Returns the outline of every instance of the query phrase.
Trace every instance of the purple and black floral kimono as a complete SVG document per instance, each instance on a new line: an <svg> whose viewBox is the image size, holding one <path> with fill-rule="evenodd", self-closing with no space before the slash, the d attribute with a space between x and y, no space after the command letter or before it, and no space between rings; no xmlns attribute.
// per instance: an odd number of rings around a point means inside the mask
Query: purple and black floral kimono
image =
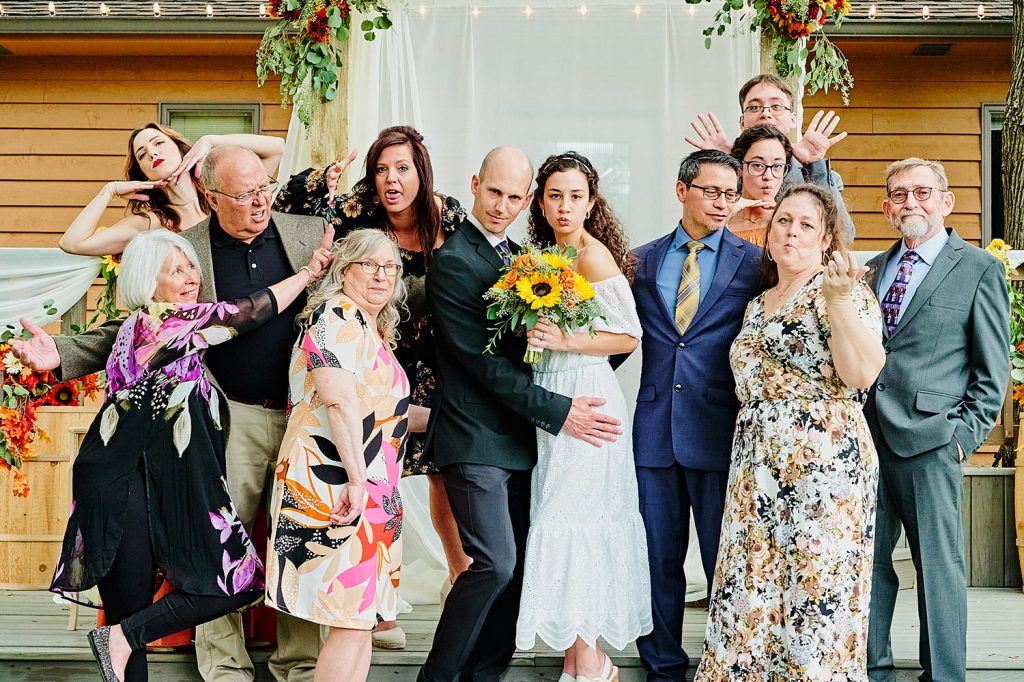
<svg viewBox="0 0 1024 682"><path fill-rule="evenodd" d="M263 566L238 518L226 487L224 450L226 437L217 390L212 387L200 354L204 349L262 325L277 313L276 299L267 288L234 302L187 304L158 303L132 313L122 324L106 367L108 385L105 403L88 431L73 467L73 504L60 557L50 590L59 593L78 592L96 585L109 571L127 524L148 523L154 556L161 573L176 588L195 595L227 596L263 587ZM127 518L128 485L141 469L144 478L149 519Z"/></svg>

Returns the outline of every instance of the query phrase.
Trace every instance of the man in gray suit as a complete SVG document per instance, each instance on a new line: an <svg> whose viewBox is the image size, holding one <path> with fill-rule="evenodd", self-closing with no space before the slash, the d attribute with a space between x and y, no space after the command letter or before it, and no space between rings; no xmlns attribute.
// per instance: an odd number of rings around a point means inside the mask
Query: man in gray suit
<svg viewBox="0 0 1024 682"><path fill-rule="evenodd" d="M1008 301L1003 264L986 252L963 241L944 221L955 205L943 166L937 162L910 157L888 167L883 211L903 239L870 261L870 282L882 307L886 364L870 393L864 412L877 447L880 471L868 644L868 672L872 682L895 681L890 632L898 585L891 558L903 524L917 573L922 681L966 679L966 574L961 513L963 460L981 444L992 428L1008 383L1009 354Z"/></svg>

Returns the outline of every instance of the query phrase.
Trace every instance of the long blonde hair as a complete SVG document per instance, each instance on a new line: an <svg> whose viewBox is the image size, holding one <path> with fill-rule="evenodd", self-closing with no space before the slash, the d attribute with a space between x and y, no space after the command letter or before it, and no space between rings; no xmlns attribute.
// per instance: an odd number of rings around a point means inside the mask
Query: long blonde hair
<svg viewBox="0 0 1024 682"><path fill-rule="evenodd" d="M315 288L309 293L306 306L295 320L303 327L308 325L314 311L326 302L334 300L343 294L344 273L352 265L365 259L386 244L391 247L395 261L401 269L401 255L397 246L382 230L365 228L354 230L332 246L334 258L326 275ZM380 311L377 316L378 332L391 349L395 349L399 337L398 326L405 308L406 290L400 271L395 279L395 287L391 298Z"/></svg>

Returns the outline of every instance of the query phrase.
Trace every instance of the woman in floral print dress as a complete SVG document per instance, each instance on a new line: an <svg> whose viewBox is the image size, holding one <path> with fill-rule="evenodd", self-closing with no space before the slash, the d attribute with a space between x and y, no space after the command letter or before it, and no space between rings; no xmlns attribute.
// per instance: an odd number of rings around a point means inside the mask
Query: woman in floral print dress
<svg viewBox="0 0 1024 682"><path fill-rule="evenodd" d="M272 538L268 552L267 601L273 608L332 628L317 663L315 680L363 680L369 668L372 630L380 620L392 620L397 616L403 507L398 487L408 431L425 429L427 409L409 405L409 381L393 353L399 311L404 298L398 249L382 231L356 230L334 245L335 258L323 284L309 296L306 308L297 318L303 327L292 355L288 423L281 447L272 502Z"/></svg>
<svg viewBox="0 0 1024 682"><path fill-rule="evenodd" d="M367 152L365 174L354 186L351 193L335 197L334 193L341 173L355 158L355 154L322 170L309 169L291 177L275 200L274 210L322 217L334 226L339 239L356 229L367 228L382 230L399 246L403 270L402 280L407 292L408 317L401 322L395 355L409 377L411 388L411 404L429 408L436 387L433 325L425 295L424 282L434 251L466 216L466 212L454 198L435 193L431 160L421 134L409 126L395 126L382 130ZM449 580L442 589L443 594L470 562L462 547L440 475L433 461L425 456L423 435L414 433L409 436L403 476L428 474L431 520L442 544L448 566ZM378 626L374 639L375 645L387 648L402 648L405 634L390 621Z"/></svg>
<svg viewBox="0 0 1024 682"><path fill-rule="evenodd" d="M109 625L88 633L105 680L146 680L146 646L148 642L242 608L261 597L264 569L236 514L225 483L225 426L218 396L201 361L201 351L263 324L289 305L330 259L323 248L297 274L251 296L231 302L197 303L200 277L194 248L184 238L163 229L142 233L131 240L125 250L118 284L123 305L132 312L119 328L107 366L107 395L102 409L86 435L72 471L73 506L50 590L78 599L77 593L98 585ZM176 590L152 603L158 571ZM42 343L43 333L25 345Z"/></svg>
<svg viewBox="0 0 1024 682"><path fill-rule="evenodd" d="M793 680L866 680L866 649L878 467L874 446L861 410L868 390L884 363L879 304L861 278L866 271L839 247L837 211L831 195L807 184L790 189L778 203L769 227L765 266L768 290L749 304L742 329L731 349L730 358L742 407L737 420L727 497L702 660L695 679L787 682Z"/></svg>

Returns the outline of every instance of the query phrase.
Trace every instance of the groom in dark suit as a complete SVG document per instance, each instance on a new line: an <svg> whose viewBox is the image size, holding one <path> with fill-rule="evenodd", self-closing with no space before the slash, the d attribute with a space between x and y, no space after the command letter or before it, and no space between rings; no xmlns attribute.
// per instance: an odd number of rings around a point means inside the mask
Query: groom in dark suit
<svg viewBox="0 0 1024 682"><path fill-rule="evenodd" d="M963 493L962 462L990 433L1006 392L1009 369L1008 299L1003 264L984 251L963 241L944 221L954 207L954 197L941 164L913 157L894 163L888 168L883 212L903 238L869 262L869 282L881 304L886 363L863 409L877 447L880 470L867 654L869 678L874 682L895 681L890 632L899 583L891 559L903 525L916 569L920 630L921 680L964 681L966 674L966 573L961 508Z"/></svg>
<svg viewBox="0 0 1024 682"><path fill-rule="evenodd" d="M512 657L522 578L522 564L529 521L530 472L536 461L536 428L556 434L562 431L595 445L614 440L621 431L618 420L594 411L605 399L557 395L532 384L530 367L524 363L525 337L508 333L494 354L483 353L491 334L483 294L497 281L502 265L509 262L519 247L508 240L504 232L530 201L533 166L521 150L502 146L488 153L471 185L474 200L471 217L462 223L437 252L426 280L426 292L436 327L438 382L425 447L440 469L464 549L473 562L455 581L440 618L431 650L417 678L422 682L497 681Z"/></svg>
<svg viewBox="0 0 1024 682"><path fill-rule="evenodd" d="M680 166L675 192L683 208L682 219L672 232L635 250L639 260L633 291L643 331L643 360L633 431L641 512L646 526L652 587L653 632L636 642L650 680L683 681L689 658L680 645L686 585L683 567L692 511L708 585L712 584L724 505L734 426L739 407L728 357L730 345L739 332L747 303L759 292L761 249L736 237L725 228L738 197L740 162L718 150L701 150L686 157Z"/></svg>

